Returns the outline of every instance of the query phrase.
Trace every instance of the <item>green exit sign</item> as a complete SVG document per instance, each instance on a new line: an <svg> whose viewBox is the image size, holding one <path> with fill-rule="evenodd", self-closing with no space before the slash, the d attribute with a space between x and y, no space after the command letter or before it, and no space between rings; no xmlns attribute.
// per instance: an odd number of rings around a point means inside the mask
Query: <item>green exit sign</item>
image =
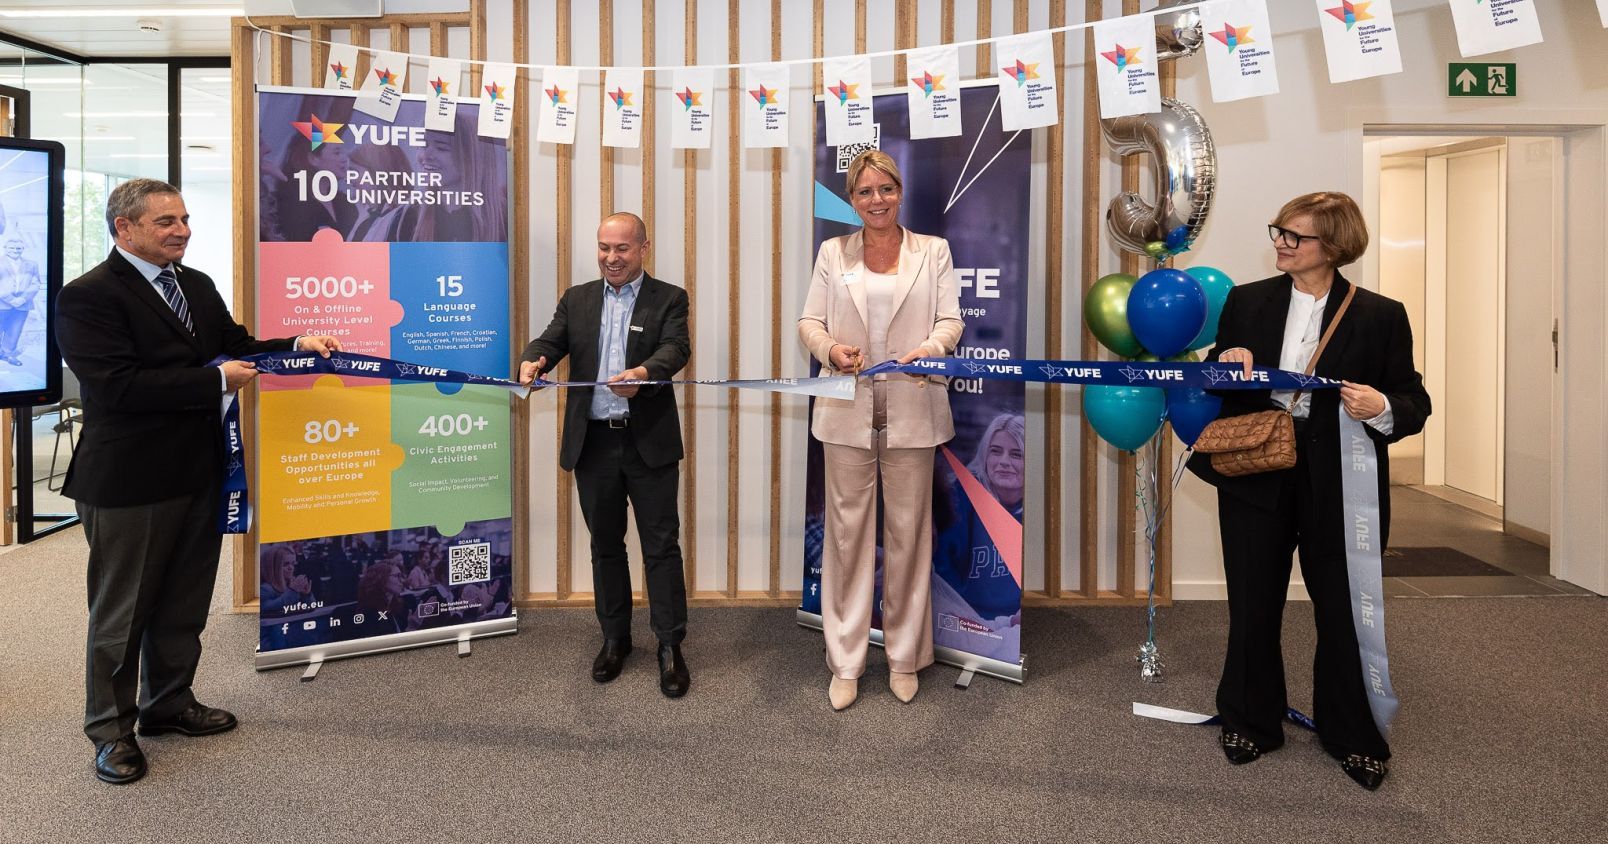
<svg viewBox="0 0 1608 844"><path fill-rule="evenodd" d="M1450 63L1448 74L1448 93L1450 97L1516 97L1516 65L1511 63L1501 64L1477 63Z"/></svg>

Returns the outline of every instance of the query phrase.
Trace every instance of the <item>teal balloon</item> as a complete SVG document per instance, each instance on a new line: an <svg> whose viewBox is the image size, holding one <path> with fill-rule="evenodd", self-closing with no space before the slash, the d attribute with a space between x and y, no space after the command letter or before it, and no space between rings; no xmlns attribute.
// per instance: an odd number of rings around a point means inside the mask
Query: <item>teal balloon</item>
<svg viewBox="0 0 1608 844"><path fill-rule="evenodd" d="M1084 416L1100 437L1117 448L1126 451L1135 451L1151 439L1160 428L1167 409L1165 391L1160 388L1105 385L1085 385L1082 392Z"/></svg>
<svg viewBox="0 0 1608 844"><path fill-rule="evenodd" d="M1215 343L1220 315L1229 292L1235 284L1228 275L1215 268L1202 266L1189 268L1184 271L1198 281L1207 299L1207 314L1206 321L1199 332L1186 348L1190 350L1203 349Z"/></svg>
<svg viewBox="0 0 1608 844"><path fill-rule="evenodd" d="M1144 351L1128 323L1127 312L1129 296L1138 279L1132 275L1117 273L1104 276L1092 285L1085 297L1083 305L1084 320L1091 333L1108 349L1120 357L1130 357Z"/></svg>

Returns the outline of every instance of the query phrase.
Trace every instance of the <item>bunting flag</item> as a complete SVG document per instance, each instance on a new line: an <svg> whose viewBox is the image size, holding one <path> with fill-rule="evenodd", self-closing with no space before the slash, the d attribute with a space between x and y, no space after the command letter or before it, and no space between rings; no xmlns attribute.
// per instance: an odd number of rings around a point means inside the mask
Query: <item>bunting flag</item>
<svg viewBox="0 0 1608 844"><path fill-rule="evenodd" d="M1051 35L1041 32L1008 37L996 42L995 58L998 65L1001 115L1003 131L1011 132L1053 125L1058 122L1058 99L1056 91L1056 70Z"/></svg>
<svg viewBox="0 0 1608 844"><path fill-rule="evenodd" d="M408 64L408 55L400 52L379 51L372 54L369 70L360 89L362 93L354 102L354 110L377 117L388 122L393 122L401 103L401 96L405 86Z"/></svg>
<svg viewBox="0 0 1608 844"><path fill-rule="evenodd" d="M788 146L789 66L781 63L749 65L744 68L743 90L740 97L743 131L744 148L775 148Z"/></svg>
<svg viewBox="0 0 1608 844"><path fill-rule="evenodd" d="M643 85L644 75L641 69L610 68L605 72L602 102L602 142L606 147L639 148L641 144L643 116L647 93Z"/></svg>
<svg viewBox="0 0 1608 844"><path fill-rule="evenodd" d="M1604 28L1608 28L1608 0L1596 0L1602 22Z"/></svg>
<svg viewBox="0 0 1608 844"><path fill-rule="evenodd" d="M1330 80L1335 84L1402 72L1402 63L1390 0L1314 0L1325 44Z"/></svg>
<svg viewBox="0 0 1608 844"><path fill-rule="evenodd" d="M1274 43L1266 0L1224 0L1205 7L1202 13L1204 38L1203 49L1206 53L1213 97L1216 102L1225 102L1279 93L1279 83L1275 64Z"/></svg>
<svg viewBox="0 0 1608 844"><path fill-rule="evenodd" d="M1449 0L1462 57L1467 58L1539 43L1544 41L1533 0Z"/></svg>
<svg viewBox="0 0 1608 844"><path fill-rule="evenodd" d="M960 74L958 48L945 45L914 50L907 55L907 67L909 74L907 93L911 140L960 136L963 130L959 88Z"/></svg>
<svg viewBox="0 0 1608 844"><path fill-rule="evenodd" d="M358 49L353 45L347 44L331 43L329 49L323 88L345 91L355 90L355 78L358 61Z"/></svg>
<svg viewBox="0 0 1608 844"><path fill-rule="evenodd" d="M478 94L480 101L477 135L507 139L511 131L516 107L518 68L511 64L488 63L483 66ZM571 125L571 137L573 140L573 119Z"/></svg>
<svg viewBox="0 0 1608 844"><path fill-rule="evenodd" d="M1105 119L1160 112L1161 102L1154 22L1150 15L1135 15L1095 23L1094 36L1101 111L1101 117Z"/></svg>
<svg viewBox="0 0 1608 844"><path fill-rule="evenodd" d="M825 106L826 142L831 148L873 142L876 138L877 131L873 116L872 79L869 59L863 57L825 59L821 67Z"/></svg>
<svg viewBox="0 0 1608 844"><path fill-rule="evenodd" d="M428 65L427 80L428 88L425 115L425 126L426 130L454 132L457 107L457 97L461 95L462 63L451 59L432 57Z"/></svg>
<svg viewBox="0 0 1608 844"><path fill-rule="evenodd" d="M709 149L712 145L713 135L712 102L714 87L714 72L711 68L678 68L673 72L671 89L676 102L670 106L672 149Z"/></svg>
<svg viewBox="0 0 1608 844"><path fill-rule="evenodd" d="M540 103L537 136L539 142L574 144L578 120L579 74L574 67L546 67L542 76L541 89L537 95Z"/></svg>

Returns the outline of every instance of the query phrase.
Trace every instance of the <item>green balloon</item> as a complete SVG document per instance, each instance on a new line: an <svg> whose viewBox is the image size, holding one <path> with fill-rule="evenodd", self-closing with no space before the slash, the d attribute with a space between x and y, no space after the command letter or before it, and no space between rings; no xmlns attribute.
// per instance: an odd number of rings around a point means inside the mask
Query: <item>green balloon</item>
<svg viewBox="0 0 1608 844"><path fill-rule="evenodd" d="M1102 345L1120 357L1131 357L1144 351L1129 325L1126 312L1129 295L1138 279L1132 275L1117 273L1104 276L1093 284L1084 298L1083 311L1085 324Z"/></svg>
<svg viewBox="0 0 1608 844"><path fill-rule="evenodd" d="M1168 252L1165 242L1160 241L1146 243L1145 248L1146 254L1159 261L1167 256Z"/></svg>

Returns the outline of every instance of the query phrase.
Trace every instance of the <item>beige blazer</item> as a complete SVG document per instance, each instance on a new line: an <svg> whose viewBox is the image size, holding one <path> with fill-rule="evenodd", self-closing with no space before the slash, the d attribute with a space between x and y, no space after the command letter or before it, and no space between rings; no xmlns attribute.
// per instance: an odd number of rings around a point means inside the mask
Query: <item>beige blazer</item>
<svg viewBox="0 0 1608 844"><path fill-rule="evenodd" d="M900 356L919 346L933 357L953 355L963 330L951 253L946 239L904 231L887 342L890 355ZM826 241L820 248L798 328L801 344L830 371L830 350L835 344L869 348L863 254L863 235L858 232ZM878 377L887 381L887 446L893 448L919 448L940 445L954 436L946 378L896 374ZM860 379L854 400L816 398L811 431L823 442L869 449L874 446L872 389L867 379Z"/></svg>

